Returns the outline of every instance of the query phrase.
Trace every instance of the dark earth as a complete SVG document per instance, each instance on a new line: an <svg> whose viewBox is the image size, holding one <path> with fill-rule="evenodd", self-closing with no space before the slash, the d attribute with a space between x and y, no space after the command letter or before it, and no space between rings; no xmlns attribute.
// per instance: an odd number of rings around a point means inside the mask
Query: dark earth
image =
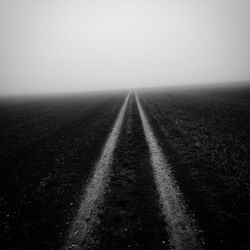
<svg viewBox="0 0 250 250"><path fill-rule="evenodd" d="M193 210L204 232L208 249L250 249L250 153L250 88L231 88L229 89L217 89L174 91L167 91L158 90L140 92L141 100L153 126L158 135L160 144L164 150L166 157L171 164L178 184L190 209Z"/></svg>
<svg viewBox="0 0 250 250"><path fill-rule="evenodd" d="M0 248L5 250L14 249L58 249L63 246L72 220L77 211L84 188L116 119L127 92L112 92L99 94L13 99L0 100ZM243 250L250 249L250 153L250 88L242 89L206 89L178 90L154 89L138 91L139 98L166 157L171 165L173 173L188 206L195 215L197 222L203 231L207 249L228 249ZM168 236L165 231L165 224L161 214L154 179L150 165L148 149L133 94L127 108L120 136L115 150L110 179L98 222L91 235L93 239L88 246L93 249L168 249Z"/></svg>
<svg viewBox="0 0 250 250"><path fill-rule="evenodd" d="M32 100L24 101L19 104L3 102L0 109L1 125L1 140L0 199L0 214L1 224L0 229L1 249L58 249L63 243L69 225L77 209L80 194L92 167L99 156L103 145L123 102L126 92L104 95L55 98L44 99L37 101Z"/></svg>

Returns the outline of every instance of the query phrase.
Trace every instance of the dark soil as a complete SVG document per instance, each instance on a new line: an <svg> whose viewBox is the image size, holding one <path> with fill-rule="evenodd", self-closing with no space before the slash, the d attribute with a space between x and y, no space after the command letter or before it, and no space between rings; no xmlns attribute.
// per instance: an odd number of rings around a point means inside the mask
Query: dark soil
<svg viewBox="0 0 250 250"><path fill-rule="evenodd" d="M250 249L250 240L249 236L250 228L250 160L249 156L250 148L250 89L238 89L236 93L225 90L216 91L216 90L205 91L169 92L165 91L148 93L144 92L140 96L151 122L158 136L167 158L172 165L175 176L189 206L194 212L203 229L209 249Z"/></svg>
<svg viewBox="0 0 250 250"><path fill-rule="evenodd" d="M1 140L0 197L0 242L1 249L58 249L65 239L69 225L75 213L83 187L110 131L125 97L125 94L114 94L116 95L65 99L49 100L41 100L37 102L21 103L11 106L11 104L1 108L0 116L2 117L1 126Z"/></svg>
<svg viewBox="0 0 250 250"><path fill-rule="evenodd" d="M104 198L103 212L100 216L98 225L93 234L96 243L88 248L95 249L168 249L168 237L165 228L164 218L162 218L158 200L158 196L154 182L147 145L139 115L136 105L134 96L131 96L127 109L119 141L114 154L114 159L111 173L111 177L108 190Z"/></svg>
<svg viewBox="0 0 250 250"><path fill-rule="evenodd" d="M77 211L82 193L96 161L100 155L104 144L125 98L125 93L86 97L54 98L27 101L23 100L0 101L0 234L0 249L59 249L64 243L71 222ZM172 166L172 170L189 209L194 213L197 220L204 232L207 248L213 250L243 250L250 249L250 133L250 89L233 91L219 90L185 91L160 91L140 92L139 97L166 157ZM115 150L110 179L95 227L86 246L93 249L169 249L165 222L162 216L150 162L148 149L134 96L131 96L126 112L120 136Z"/></svg>

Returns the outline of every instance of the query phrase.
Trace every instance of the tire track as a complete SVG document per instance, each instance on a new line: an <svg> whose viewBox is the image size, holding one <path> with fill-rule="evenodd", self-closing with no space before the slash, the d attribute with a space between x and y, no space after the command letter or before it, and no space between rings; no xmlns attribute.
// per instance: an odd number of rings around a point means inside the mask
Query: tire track
<svg viewBox="0 0 250 250"><path fill-rule="evenodd" d="M182 195L172 175L170 167L164 156L155 136L151 128L140 103L137 93L135 93L136 101L141 119L144 132L149 149L152 167L153 169L155 181L159 195L163 213L167 224L167 230L169 234L171 243L172 249L179 250L203 249L204 245L203 241L198 236L200 231L197 226L193 218L187 213L186 209L186 205L182 197Z"/></svg>
<svg viewBox="0 0 250 250"><path fill-rule="evenodd" d="M112 162L113 154L120 132L125 113L130 95L130 92L126 98L113 128L108 138L103 150L100 158L97 163L92 177L87 185L78 211L76 216L73 221L66 244L63 248L64 250L69 249L80 249L82 248L87 236L90 231L98 213L98 203L100 203L104 193L106 183L107 184L109 177L110 167Z"/></svg>
<svg viewBox="0 0 250 250"><path fill-rule="evenodd" d="M108 187L103 198L103 202L98 217L98 222L88 239L86 246L83 246L87 249L95 250L140 249L169 249L168 236L165 229L166 225L164 218L161 212L161 207L158 201L158 195L153 176L148 148L135 99L134 93L129 100L119 138L114 152Z"/></svg>

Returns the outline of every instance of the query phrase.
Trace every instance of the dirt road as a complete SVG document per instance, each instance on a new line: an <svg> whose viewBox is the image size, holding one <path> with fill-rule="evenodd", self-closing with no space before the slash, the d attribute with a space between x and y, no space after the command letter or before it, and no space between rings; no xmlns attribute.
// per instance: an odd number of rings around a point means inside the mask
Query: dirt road
<svg viewBox="0 0 250 250"><path fill-rule="evenodd" d="M93 176L85 190L79 210L74 220L64 249L179 249L203 249L203 244L193 217L188 214L185 203L172 175L170 166L163 155L152 130L148 122L137 95L132 93L125 101L118 117L116 123L104 148L100 159L106 154L108 161L98 160ZM113 136L113 143L111 146L109 141ZM116 146L117 137L119 139Z"/></svg>

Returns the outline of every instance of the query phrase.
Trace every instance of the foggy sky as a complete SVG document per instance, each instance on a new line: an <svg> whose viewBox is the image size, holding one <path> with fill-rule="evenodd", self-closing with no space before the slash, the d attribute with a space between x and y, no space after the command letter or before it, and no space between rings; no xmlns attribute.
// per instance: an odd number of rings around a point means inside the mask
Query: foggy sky
<svg viewBox="0 0 250 250"><path fill-rule="evenodd" d="M174 84L250 80L250 0L118 0L0 0L0 94L40 93L51 92L77 91L150 86L160 86Z"/></svg>

